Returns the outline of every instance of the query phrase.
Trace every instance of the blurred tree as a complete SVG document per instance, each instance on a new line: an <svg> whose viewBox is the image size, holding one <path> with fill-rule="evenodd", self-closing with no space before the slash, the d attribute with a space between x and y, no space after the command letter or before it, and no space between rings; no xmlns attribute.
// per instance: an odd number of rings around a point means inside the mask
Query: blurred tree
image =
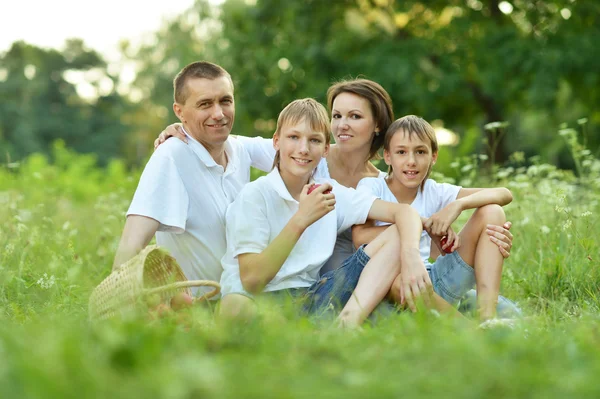
<svg viewBox="0 0 600 399"><path fill-rule="evenodd" d="M170 108L172 101L172 79L177 71L189 62L205 59L221 64L232 73L236 88L236 134L271 136L277 114L284 105L295 98L310 96L324 102L326 89L335 80L362 75L380 82L393 96L397 116L413 113L431 120L442 119L447 127L469 138L456 151L457 156L485 150L484 140L472 140L474 132L484 139L484 124L494 121L510 121L508 132L495 157L502 162L508 153L519 149L527 155L542 153L552 161L571 162L560 156L564 143L557 133L559 124L566 122L574 126L581 117L587 117L587 144L596 150L600 145L600 135L595 134L600 118L597 106L600 95L600 58L595 56L596 43L600 42L600 2L592 0L537 0L533 1L463 0L400 1L388 0L311 0L288 2L269 0L228 0L218 9L206 0L197 0L192 8L167 24L142 47L125 49L129 57L138 62L138 76L134 84L147 104L131 122L138 126L145 125L136 141L146 140L138 152L151 149L150 143L165 124L176 120Z"/></svg>
<svg viewBox="0 0 600 399"><path fill-rule="evenodd" d="M556 143L561 140L556 133L559 123L588 116L594 126L600 122L600 113L594 106L600 98L600 61L593 49L600 39L600 3L596 1L565 0L547 1L448 0L438 1L349 0L289 2L229 0L224 4L222 42L226 44L218 57L222 64L233 71L243 97L254 99L262 97L263 101L244 101L240 117L245 125L258 118L273 118L282 105L297 97L313 96L323 100L325 88L332 80L350 76L364 75L381 83L392 94L397 114L416 113L430 120L441 119L450 127L462 133L474 124L481 126L492 121L508 120L513 122L507 142L498 147L497 160L505 160L505 150L525 149L532 153L539 151L541 143ZM519 121L531 112L538 112L537 124L526 128ZM598 149L599 139L587 143Z"/></svg>
<svg viewBox="0 0 600 399"><path fill-rule="evenodd" d="M15 42L8 51L0 56L0 150L3 158L17 160L33 152L49 153L52 142L59 138L63 139L67 145L80 152L95 152L100 162L104 163L110 158L121 157L119 141L126 128L120 119L131 109L125 100L114 91L119 80L107 73L105 63L97 53L86 48L80 39L68 40L62 53L54 49L46 50L21 42ZM69 82L69 76L79 78L87 92L83 98L76 84Z"/></svg>

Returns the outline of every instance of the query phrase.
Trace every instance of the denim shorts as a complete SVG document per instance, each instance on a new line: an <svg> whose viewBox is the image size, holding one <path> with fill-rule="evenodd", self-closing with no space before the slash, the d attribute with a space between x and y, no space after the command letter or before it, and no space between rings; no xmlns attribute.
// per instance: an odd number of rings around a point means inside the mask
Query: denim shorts
<svg viewBox="0 0 600 399"><path fill-rule="evenodd" d="M309 288L304 298L303 305L303 309L305 313L319 317L326 315L337 316L348 301L357 285L361 274L370 257L364 251L364 244L351 256L343 262L342 266L334 270L329 271L323 274L320 279Z"/></svg>
<svg viewBox="0 0 600 399"><path fill-rule="evenodd" d="M455 306L460 303L459 310L463 313L471 313L475 311L476 307L476 291L472 289L476 285L474 268L468 265L461 257L457 251L443 256L439 256L428 271L432 282L433 289L438 295L451 304ZM522 310L513 302L499 294L496 310L498 317L505 318L517 318L522 316Z"/></svg>
<svg viewBox="0 0 600 399"><path fill-rule="evenodd" d="M474 269L463 260L457 251L438 257L428 270L434 291L441 297L449 303L453 305L457 305L465 294L475 286L475 274Z"/></svg>

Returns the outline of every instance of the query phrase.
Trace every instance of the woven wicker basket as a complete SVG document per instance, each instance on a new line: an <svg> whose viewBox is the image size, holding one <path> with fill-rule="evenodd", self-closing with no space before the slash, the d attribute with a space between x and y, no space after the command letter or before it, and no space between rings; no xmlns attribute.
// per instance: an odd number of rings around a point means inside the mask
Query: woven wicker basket
<svg viewBox="0 0 600 399"><path fill-rule="evenodd" d="M181 292L191 295L190 287L207 286L213 287L213 290L199 297L194 297L194 303L216 296L220 291L220 286L217 282L206 280L199 280L187 281L180 267L174 258L164 249L154 245L147 247L134 257L116 269L98 286L93 290L89 303L89 320L96 321L106 319L119 315L123 316L138 311L147 305L145 301L151 296L160 297L160 303L168 303L176 293Z"/></svg>

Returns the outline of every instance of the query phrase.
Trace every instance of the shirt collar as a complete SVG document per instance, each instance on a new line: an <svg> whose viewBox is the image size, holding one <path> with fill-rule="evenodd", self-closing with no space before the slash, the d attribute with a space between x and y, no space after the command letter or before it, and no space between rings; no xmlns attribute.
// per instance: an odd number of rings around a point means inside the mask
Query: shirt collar
<svg viewBox="0 0 600 399"><path fill-rule="evenodd" d="M288 190L284 183L279 171L278 167L275 167L266 177L270 185L282 199L293 202L298 203L291 195Z"/></svg>
<svg viewBox="0 0 600 399"><path fill-rule="evenodd" d="M205 147L188 133L185 129L183 125L180 126L182 130L188 139L188 144L192 150L204 164L208 167L222 167L221 165L217 164L208 151ZM224 145L225 152L227 157L227 167L226 171L231 172L235 170L234 164L233 153L233 149L230 142L230 137L228 137Z"/></svg>

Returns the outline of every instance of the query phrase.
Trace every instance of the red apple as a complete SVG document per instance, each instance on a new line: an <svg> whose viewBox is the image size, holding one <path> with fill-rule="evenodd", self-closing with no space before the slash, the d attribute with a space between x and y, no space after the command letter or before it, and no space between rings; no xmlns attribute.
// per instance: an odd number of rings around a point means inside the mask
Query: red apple
<svg viewBox="0 0 600 399"><path fill-rule="evenodd" d="M182 292L175 295L171 298L170 304L172 309L176 311L182 309L187 308L193 305L193 298L189 295L185 293Z"/></svg>
<svg viewBox="0 0 600 399"><path fill-rule="evenodd" d="M440 243L442 247L447 244L447 236L443 236L441 239ZM451 250L452 246L451 246L444 249L442 250L446 253L450 253L452 252Z"/></svg>
<svg viewBox="0 0 600 399"><path fill-rule="evenodd" d="M316 183L312 185L308 188L307 195L310 195L314 190L320 186L320 184L316 184ZM329 189L323 192L325 194L329 194L333 190Z"/></svg>
<svg viewBox="0 0 600 399"><path fill-rule="evenodd" d="M161 303L156 306L149 309L149 316L150 320L155 320L163 318L169 315L172 311L168 304Z"/></svg>

